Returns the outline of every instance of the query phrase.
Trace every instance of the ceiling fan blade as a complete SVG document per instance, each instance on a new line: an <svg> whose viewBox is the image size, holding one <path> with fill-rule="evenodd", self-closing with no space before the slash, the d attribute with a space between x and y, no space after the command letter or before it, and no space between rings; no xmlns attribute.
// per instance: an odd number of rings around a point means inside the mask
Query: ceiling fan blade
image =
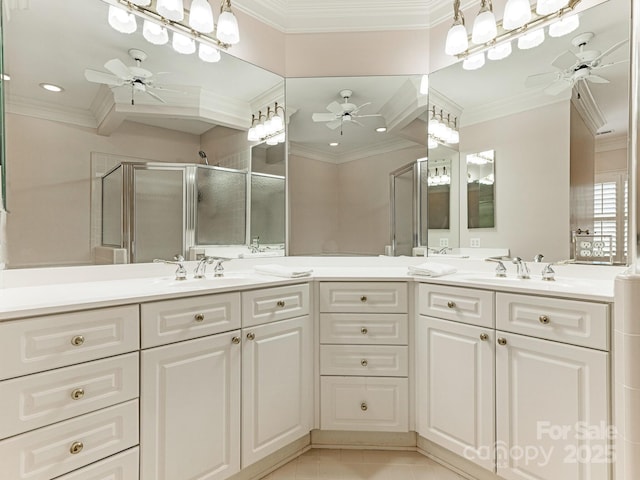
<svg viewBox="0 0 640 480"><path fill-rule="evenodd" d="M592 83L605 84L610 83L610 81L603 77L596 75L592 74L588 76L587 75L586 80Z"/></svg>
<svg viewBox="0 0 640 480"><path fill-rule="evenodd" d="M559 79L547 87L543 90L545 94L552 95L557 95L570 88L573 86L573 82L568 79Z"/></svg>
<svg viewBox="0 0 640 480"><path fill-rule="evenodd" d="M338 119L331 122L327 123L326 122L326 126L331 129L334 130L340 127L343 123L341 119Z"/></svg>
<svg viewBox="0 0 640 480"><path fill-rule="evenodd" d="M343 109L342 105L335 101L327 105L326 109L336 115L341 114L343 113Z"/></svg>
<svg viewBox="0 0 640 480"><path fill-rule="evenodd" d="M166 101L151 91L147 89L145 89L145 93L155 99L161 102L162 103L166 103Z"/></svg>
<svg viewBox="0 0 640 480"><path fill-rule="evenodd" d="M146 84L147 89L151 89L156 90L163 92L173 93L186 94L186 91L167 88L162 86L154 85L147 83Z"/></svg>
<svg viewBox="0 0 640 480"><path fill-rule="evenodd" d="M535 74L530 76L525 79L525 87L529 88L538 87L543 85L547 85L553 81L558 80L559 76L559 72L548 72L546 73Z"/></svg>
<svg viewBox="0 0 640 480"><path fill-rule="evenodd" d="M143 68L135 66L131 66L133 67L127 67L131 74L135 76L136 77L147 79L151 78L153 75L153 73Z"/></svg>
<svg viewBox="0 0 640 480"><path fill-rule="evenodd" d="M84 72L85 78L90 82L108 85L111 86L121 86L125 83L123 80L111 74L93 70L87 68Z"/></svg>
<svg viewBox="0 0 640 480"><path fill-rule="evenodd" d="M621 60L604 64L600 64L591 68L591 70L600 70L609 67L617 65L622 63L626 63L630 60L628 59L623 59L625 60Z"/></svg>
<svg viewBox="0 0 640 480"><path fill-rule="evenodd" d="M629 41L628 39L625 39L613 45L602 53L590 63L592 64L590 65L597 66L601 59L612 53L619 48Z"/></svg>
<svg viewBox="0 0 640 480"><path fill-rule="evenodd" d="M351 115L357 118L377 117L382 117L382 114L368 114L364 115Z"/></svg>
<svg viewBox="0 0 640 480"><path fill-rule="evenodd" d="M553 66L561 70L565 70L575 65L580 60L574 52L568 50L561 54L552 62L552 66Z"/></svg>
<svg viewBox="0 0 640 480"><path fill-rule="evenodd" d="M332 113L314 113L312 116L312 120L315 122L327 122L336 120L336 114Z"/></svg>
<svg viewBox="0 0 640 480"><path fill-rule="evenodd" d="M351 119L351 123L354 123L360 126L364 127L365 125L357 120L353 118Z"/></svg>
<svg viewBox="0 0 640 480"><path fill-rule="evenodd" d="M367 102L363 104L359 106L358 106L354 109L352 113L356 113L357 112L364 107L371 105L372 102Z"/></svg>
<svg viewBox="0 0 640 480"><path fill-rule="evenodd" d="M134 76L130 70L121 60L117 59L111 59L105 63L104 67L112 73L123 80L130 80L134 78Z"/></svg>

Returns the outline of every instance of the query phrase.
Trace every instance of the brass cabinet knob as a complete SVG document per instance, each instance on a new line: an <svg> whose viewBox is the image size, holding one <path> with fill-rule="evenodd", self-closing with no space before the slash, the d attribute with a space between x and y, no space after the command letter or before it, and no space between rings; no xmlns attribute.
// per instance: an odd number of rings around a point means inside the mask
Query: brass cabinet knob
<svg viewBox="0 0 640 480"><path fill-rule="evenodd" d="M70 395L73 400L79 400L83 398L85 394L85 392L83 388L77 388L73 390Z"/></svg>
<svg viewBox="0 0 640 480"><path fill-rule="evenodd" d="M276 305L281 308L285 306L285 301L279 300L281 301L277 301Z"/></svg>
<svg viewBox="0 0 640 480"><path fill-rule="evenodd" d="M205 315L201 313L198 313L197 315L196 313L194 317L195 321L200 322L204 321L205 317Z"/></svg>
<svg viewBox="0 0 640 480"><path fill-rule="evenodd" d="M360 299L360 301L364 303L367 302L368 298L367 300L367 296L361 296Z"/></svg>
<svg viewBox="0 0 640 480"><path fill-rule="evenodd" d="M239 344L240 342L240 338L236 336L232 337L232 343L235 344Z"/></svg>
<svg viewBox="0 0 640 480"><path fill-rule="evenodd" d="M499 345L505 345L507 344L507 340L505 338L501 337L497 339L497 341Z"/></svg>
<svg viewBox="0 0 640 480"><path fill-rule="evenodd" d="M248 336L246 336L248 340L254 340L255 338L255 334L251 332L246 335Z"/></svg>
<svg viewBox="0 0 640 480"><path fill-rule="evenodd" d="M73 337L72 336L71 343L74 346L79 346L83 345L85 341L85 337L81 335L77 335Z"/></svg>
<svg viewBox="0 0 640 480"><path fill-rule="evenodd" d="M368 329L365 327L363 327L361 328L361 332L363 335L367 335L368 333Z"/></svg>
<svg viewBox="0 0 640 480"><path fill-rule="evenodd" d="M362 411L366 411L368 410L368 406L367 406L366 402L362 402L360 406L360 407Z"/></svg>
<svg viewBox="0 0 640 480"><path fill-rule="evenodd" d="M484 341L488 340L489 336L489 335L485 333L481 333L483 334L480 334L480 340Z"/></svg>
<svg viewBox="0 0 640 480"><path fill-rule="evenodd" d="M83 450L84 446L82 442L77 441L77 442L72 443L69 450L71 454L75 454L74 455L79 453Z"/></svg>
<svg viewBox="0 0 640 480"><path fill-rule="evenodd" d="M545 315L541 315L539 318L540 323L543 324L549 324L550 322L550 321L549 317Z"/></svg>
<svg viewBox="0 0 640 480"><path fill-rule="evenodd" d="M364 360L361 360L361 364L363 367L367 367L368 365L368 361L366 359L362 359Z"/></svg>
<svg viewBox="0 0 640 480"><path fill-rule="evenodd" d="M451 309L456 307L456 306L455 302L451 301L448 301L447 303L447 307Z"/></svg>

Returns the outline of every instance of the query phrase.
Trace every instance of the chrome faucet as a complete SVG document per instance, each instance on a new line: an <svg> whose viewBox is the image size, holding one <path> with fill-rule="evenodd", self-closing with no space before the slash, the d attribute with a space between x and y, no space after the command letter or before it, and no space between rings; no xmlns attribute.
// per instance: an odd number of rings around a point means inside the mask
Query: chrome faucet
<svg viewBox="0 0 640 480"><path fill-rule="evenodd" d="M516 264L517 270L517 278L522 279L528 279L530 278L530 274L529 269L525 261L524 261L519 257L514 257L512 260L513 263Z"/></svg>
<svg viewBox="0 0 640 480"><path fill-rule="evenodd" d="M486 260L484 261L496 262L497 264L495 271L496 278L497 277L506 277L507 275L507 270L503 262L501 257L489 257L484 259Z"/></svg>
<svg viewBox="0 0 640 480"><path fill-rule="evenodd" d="M215 259L212 257L204 255L201 259L194 270L194 279L201 279L205 278L206 272L206 266L214 263Z"/></svg>
<svg viewBox="0 0 640 480"><path fill-rule="evenodd" d="M156 263L162 263L166 264L177 265L177 268L175 274L175 280L186 280L187 276L187 272L185 268L183 263L185 258L181 255L176 255L173 261L166 260L162 259L154 259L153 262Z"/></svg>
<svg viewBox="0 0 640 480"><path fill-rule="evenodd" d="M261 237L257 236L253 237L251 243L249 247L251 253L256 253L260 251L260 242L259 244L260 238Z"/></svg>
<svg viewBox="0 0 640 480"><path fill-rule="evenodd" d="M555 272L552 267L552 266L551 262L543 268L541 272L542 280L547 281L554 281L555 279Z"/></svg>
<svg viewBox="0 0 640 480"><path fill-rule="evenodd" d="M536 263L541 263L544 257L544 255L540 253L536 255L535 254L534 261Z"/></svg>
<svg viewBox="0 0 640 480"><path fill-rule="evenodd" d="M214 262L214 277L222 277L224 274L224 268L222 264L222 263L231 259L227 258L219 257L215 257L213 258Z"/></svg>
<svg viewBox="0 0 640 480"><path fill-rule="evenodd" d="M450 247L442 247L436 252L439 254L447 254L447 253L452 251L452 248Z"/></svg>

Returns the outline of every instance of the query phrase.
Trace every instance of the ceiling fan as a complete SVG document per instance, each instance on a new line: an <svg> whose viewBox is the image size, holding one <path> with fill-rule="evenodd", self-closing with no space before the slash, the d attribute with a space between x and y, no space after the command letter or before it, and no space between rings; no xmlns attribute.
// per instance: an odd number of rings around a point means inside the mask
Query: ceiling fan
<svg viewBox="0 0 640 480"><path fill-rule="evenodd" d="M573 46L578 48L578 53L568 50L558 56L551 64L559 71L538 74L530 76L525 80L525 87L538 87L546 84L543 90L547 95L557 95L571 88L580 81L603 84L610 83L608 79L598 74L601 70L625 61L602 63L606 57L625 44L629 40L624 40L614 44L604 52L596 50L585 50L585 48L595 35L591 31L574 37L571 42Z"/></svg>
<svg viewBox="0 0 640 480"><path fill-rule="evenodd" d="M356 119L368 117L374 117L383 116L380 114L368 114L364 115L359 113L362 108L371 104L371 102L367 102L359 106L349 102L349 100L353 94L352 90L345 89L339 92L340 97L344 100L342 104L335 101L331 102L326 108L329 113L313 113L312 118L313 122L326 122L326 126L333 130L343 126L345 123L350 123L365 126Z"/></svg>
<svg viewBox="0 0 640 480"><path fill-rule="evenodd" d="M142 62L148 58L147 54L143 50L131 49L128 52L130 57L136 62L136 66L128 66L119 59L112 59L106 62L104 66L110 73L89 69L85 69L84 74L86 79L91 82L107 85L111 87L131 86L132 91L131 104L134 105L134 91L142 92L162 103L166 103L166 101L156 94L153 90L169 90L155 84L153 78L154 74L148 70L141 67Z"/></svg>

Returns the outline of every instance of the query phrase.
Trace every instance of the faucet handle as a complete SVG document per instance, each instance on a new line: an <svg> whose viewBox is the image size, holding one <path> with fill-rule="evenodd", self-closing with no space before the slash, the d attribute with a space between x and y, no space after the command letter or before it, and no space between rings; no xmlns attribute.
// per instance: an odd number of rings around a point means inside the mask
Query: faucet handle
<svg viewBox="0 0 640 480"><path fill-rule="evenodd" d="M161 259L154 259L152 263L162 263L166 264L177 265L177 268L175 274L175 280L185 280L187 277L187 272L185 268L183 263L185 258L181 255L175 255L173 261Z"/></svg>
<svg viewBox="0 0 640 480"><path fill-rule="evenodd" d="M541 263L544 257L544 255L540 253L536 255L535 255L533 260L534 260L535 263Z"/></svg>
<svg viewBox="0 0 640 480"><path fill-rule="evenodd" d="M543 269L541 273L542 279L542 280L547 281L554 281L555 279L555 272L553 268L552 269L552 264L547 264Z"/></svg>

